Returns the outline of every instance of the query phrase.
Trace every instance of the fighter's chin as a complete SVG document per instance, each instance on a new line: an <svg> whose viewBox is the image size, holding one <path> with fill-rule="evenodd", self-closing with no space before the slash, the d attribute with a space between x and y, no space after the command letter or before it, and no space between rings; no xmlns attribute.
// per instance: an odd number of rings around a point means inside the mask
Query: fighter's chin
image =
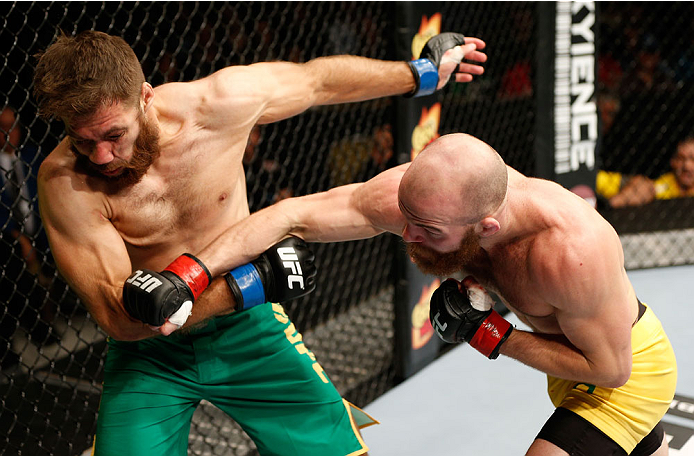
<svg viewBox="0 0 694 456"><path fill-rule="evenodd" d="M104 176L108 178L117 178L121 176L125 172L125 168L123 167L118 167L118 168L111 170L100 170L99 172Z"/></svg>
<svg viewBox="0 0 694 456"><path fill-rule="evenodd" d="M438 276L450 276L460 271L461 267L458 261L455 261L455 253L445 254L438 253L430 249L423 248L413 244L407 244L407 251L410 258L419 270L423 273Z"/></svg>
<svg viewBox="0 0 694 456"><path fill-rule="evenodd" d="M111 186L113 191L118 191L136 184L143 178L147 170L143 169L140 170L125 166L123 166L111 171L106 171L100 170L96 171L98 176L106 181Z"/></svg>
<svg viewBox="0 0 694 456"><path fill-rule="evenodd" d="M459 268L442 266L436 263L425 262L417 259L415 257L409 256L418 269L422 272L426 274L437 276L446 277L451 276L461 271Z"/></svg>

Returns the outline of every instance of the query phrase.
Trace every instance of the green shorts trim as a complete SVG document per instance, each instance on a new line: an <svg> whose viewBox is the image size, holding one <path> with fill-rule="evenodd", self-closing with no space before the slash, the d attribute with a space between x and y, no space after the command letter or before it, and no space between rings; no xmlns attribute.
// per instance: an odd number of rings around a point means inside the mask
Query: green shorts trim
<svg viewBox="0 0 694 456"><path fill-rule="evenodd" d="M134 342L110 341L105 367L104 385L98 417L94 455L101 456L132 454L187 456L189 430L193 412L202 399L207 400L231 416L255 442L261 455L304 455L329 456L360 455L368 450L357 429L377 422L362 411L343 400L311 351L306 348L299 333L280 305L267 303L248 310L211 320L205 327L185 335L175 335Z"/></svg>

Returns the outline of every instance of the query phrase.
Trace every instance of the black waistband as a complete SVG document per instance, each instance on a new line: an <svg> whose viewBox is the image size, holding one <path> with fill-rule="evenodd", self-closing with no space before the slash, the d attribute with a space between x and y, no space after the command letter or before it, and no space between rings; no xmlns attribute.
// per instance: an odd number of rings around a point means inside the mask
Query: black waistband
<svg viewBox="0 0 694 456"><path fill-rule="evenodd" d="M637 299L638 304L639 306L639 310L638 315L634 323L634 325L639 321L644 314L646 310L646 306L639 300Z"/></svg>

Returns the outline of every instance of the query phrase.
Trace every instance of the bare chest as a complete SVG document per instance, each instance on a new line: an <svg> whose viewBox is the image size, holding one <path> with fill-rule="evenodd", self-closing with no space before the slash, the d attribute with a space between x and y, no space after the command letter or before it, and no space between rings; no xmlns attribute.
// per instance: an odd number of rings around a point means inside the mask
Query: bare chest
<svg viewBox="0 0 694 456"><path fill-rule="evenodd" d="M181 253L199 251L233 223L248 215L248 210L243 173L240 166L223 167L212 165L208 167L182 167L163 178L147 176L127 193L110 200L113 216L111 221L125 242L134 265L157 263L159 257L170 258Z"/></svg>
<svg viewBox="0 0 694 456"><path fill-rule="evenodd" d="M561 333L556 319L554 306L540 297L542 294L538 284L537 278L532 275L529 268L527 246L517 246L501 252L470 265L466 272L473 276L489 291L497 295L510 311L517 315L519 319L536 331L546 333Z"/></svg>

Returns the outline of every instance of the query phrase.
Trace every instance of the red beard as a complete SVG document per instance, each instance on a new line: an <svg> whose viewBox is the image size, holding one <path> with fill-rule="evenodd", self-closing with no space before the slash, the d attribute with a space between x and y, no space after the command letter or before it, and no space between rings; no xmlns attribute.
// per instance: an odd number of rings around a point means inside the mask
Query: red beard
<svg viewBox="0 0 694 456"><path fill-rule="evenodd" d="M157 128L140 117L139 121L140 131L133 147L133 155L129 161L119 160L115 160L105 165L97 165L92 162L84 155L71 148L77 157L77 162L80 167L95 176L106 179L115 186L116 191L135 184L140 181L154 161L160 155L159 140L159 132ZM122 172L116 176L105 176L103 172L112 171L122 167Z"/></svg>
<svg viewBox="0 0 694 456"><path fill-rule="evenodd" d="M407 243L407 253L419 269L424 273L439 276L450 276L463 270L475 260L479 255L481 251L479 244L480 236L474 233L474 228L471 228L462 239L458 248L454 251L446 253L441 253L434 250L419 243Z"/></svg>

